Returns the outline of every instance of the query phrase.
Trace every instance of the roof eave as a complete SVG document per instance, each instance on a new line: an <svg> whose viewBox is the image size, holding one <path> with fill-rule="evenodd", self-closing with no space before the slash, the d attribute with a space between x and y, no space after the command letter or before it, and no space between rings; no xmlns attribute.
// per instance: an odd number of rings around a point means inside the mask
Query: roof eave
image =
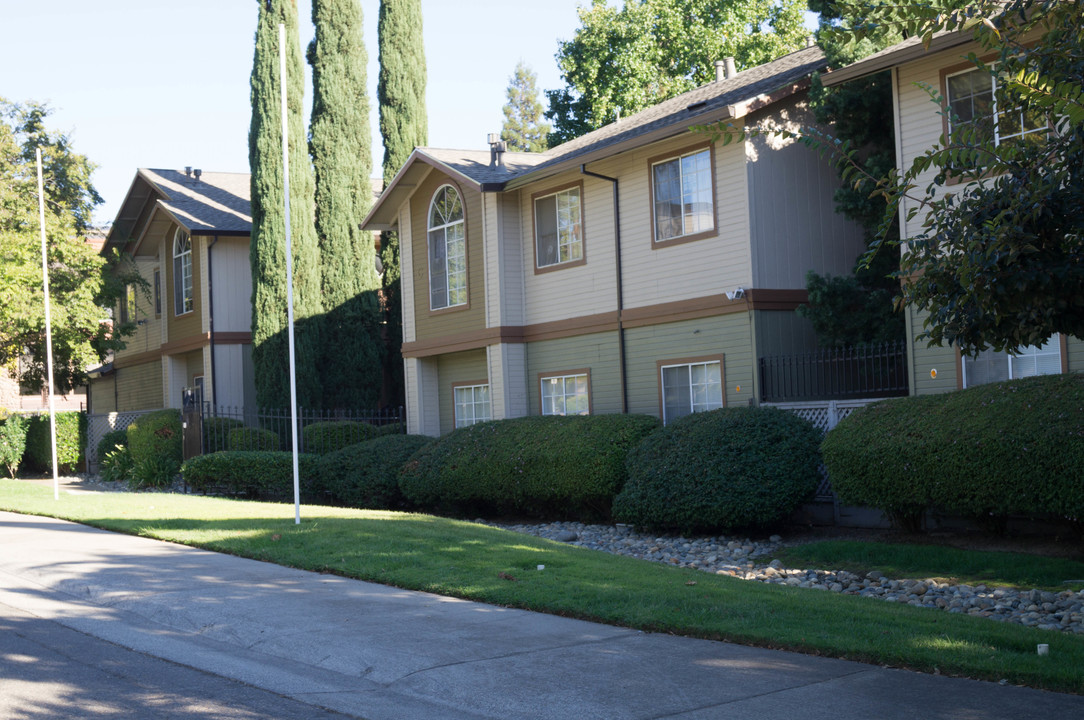
<svg viewBox="0 0 1084 720"><path fill-rule="evenodd" d="M960 46L972 40L972 34L965 29L934 36L927 46L919 42L903 42L893 51L879 53L836 70L822 73L821 82L826 87L834 86L922 58L930 54Z"/></svg>
<svg viewBox="0 0 1084 720"><path fill-rule="evenodd" d="M415 164L420 162L447 174L466 185L483 192L487 191L491 183L481 183L467 175L427 154L419 148L415 148L400 170L377 199L361 224L362 230L373 231L386 231L394 229L397 219L395 215L399 206L414 192L414 185L404 186L403 179Z"/></svg>

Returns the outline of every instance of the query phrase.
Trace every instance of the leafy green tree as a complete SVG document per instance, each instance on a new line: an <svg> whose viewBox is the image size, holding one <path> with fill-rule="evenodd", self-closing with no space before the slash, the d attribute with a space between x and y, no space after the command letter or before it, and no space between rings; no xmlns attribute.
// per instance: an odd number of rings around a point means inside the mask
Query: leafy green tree
<svg viewBox="0 0 1084 720"><path fill-rule="evenodd" d="M578 9L581 24L571 41L560 41L557 59L566 88L546 92L550 104L545 116L555 123L550 145L565 142L613 121L618 113L627 116L715 79L715 61L734 56L738 70L758 65L802 47L808 33L803 24L806 4L800 0L627 0L619 10L604 0L592 0L591 6Z"/></svg>
<svg viewBox="0 0 1084 720"><path fill-rule="evenodd" d="M1052 0L978 1L930 0L914 4L839 2L840 8L858 18L849 34L862 39L889 26L928 43L935 32L950 30L969 32L981 50L968 56L978 72L990 75L998 108L1013 108L1001 118L975 123L954 123L950 134L911 163L883 179L878 190L889 201L885 224L906 199L909 219L919 218L919 231L903 243L900 272L906 279L899 300L927 314L922 336L937 345L952 343L968 354L991 348L1010 351L1043 343L1055 333L1084 337L1084 98L1079 79L1084 76L1084 5ZM1011 116L1024 117L1036 129L1022 140L995 143L992 122L1008 122ZM856 149L846 148L845 161L861 176ZM900 241L886 237L873 249L899 247ZM942 102L938 92L930 89L931 100Z"/></svg>
<svg viewBox="0 0 1084 720"><path fill-rule="evenodd" d="M502 109L505 118L500 136L507 144L509 150L527 152L542 152L548 148L547 137L552 127L542 119L543 110L542 105L538 98L537 75L521 60L517 65L506 92L507 102Z"/></svg>
<svg viewBox="0 0 1084 720"><path fill-rule="evenodd" d="M379 398L383 375L384 346L378 291L381 283L375 268L375 244L371 233L360 231L360 224L371 205L371 143L366 76L367 55L362 38L363 16L359 0L314 0L311 10L316 33L307 55L313 70L314 99L310 127L310 147L315 175L315 218L321 258L321 286L325 313L322 319L320 362L324 407L357 408L375 406Z"/></svg>
<svg viewBox="0 0 1084 720"><path fill-rule="evenodd" d="M895 168L895 149L890 72L886 71L840 86L825 88L816 75L810 93L810 103L817 122L831 126L834 137L863 150L856 158L867 175L843 184L834 194L837 212L862 225L868 246L880 237L885 204L883 198L873 195L875 183L868 178L882 177ZM887 249L869 258L859 258L850 276L830 277L811 272L807 276L809 303L799 308L798 313L812 322L822 345L830 347L899 340L905 337L904 317L896 309L893 302L898 286L899 252ZM843 41L840 30L849 28L854 18L843 15L834 0L810 0L809 7L820 15L819 43L832 67L843 67L899 41L904 36L888 27L856 41L850 35ZM898 223L886 228L890 238L898 239Z"/></svg>
<svg viewBox="0 0 1084 720"><path fill-rule="evenodd" d="M269 0L260 3L251 84L252 116L249 137L249 157L251 173L252 238L250 248L253 286L252 299L253 358L258 404L263 407L282 408L289 404L284 195L279 74L278 25L286 25L287 111L291 231L295 318L301 320L321 313L318 247L313 217L314 183L303 120L304 69L298 37L298 19L294 0ZM320 407L321 393L317 367L318 333L316 323L304 323L305 331L295 334L298 404L307 407Z"/></svg>
<svg viewBox="0 0 1084 720"><path fill-rule="evenodd" d="M50 287L54 380L58 390L65 391L87 383L86 370L103 361L108 351L123 346L122 337L131 333L135 326L105 323L109 309L122 295L125 283L136 282L133 268L121 264L117 273L85 241L94 207L102 202L90 179L95 166L85 156L75 152L67 135L49 131L44 123L51 110L38 103L14 104L0 97L0 298L0 363L13 372L20 357L28 357L19 380L27 386L43 387L47 375L36 161L36 150L41 148L45 191L45 228Z"/></svg>
<svg viewBox="0 0 1084 720"><path fill-rule="evenodd" d="M378 96L381 133L384 147L383 178L386 187L416 147L425 145L427 141L427 116L425 102L426 73L420 0L381 0L378 20L379 64ZM399 243L396 233L384 233L382 239L383 290L386 310L388 352L386 367L392 400L401 403L404 391L401 349L402 337Z"/></svg>

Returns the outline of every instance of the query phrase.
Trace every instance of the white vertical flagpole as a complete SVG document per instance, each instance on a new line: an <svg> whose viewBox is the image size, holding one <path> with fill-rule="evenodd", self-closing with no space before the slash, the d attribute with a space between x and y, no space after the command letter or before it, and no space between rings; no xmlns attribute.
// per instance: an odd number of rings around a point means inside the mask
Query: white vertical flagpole
<svg viewBox="0 0 1084 720"><path fill-rule="evenodd" d="M295 506L295 524L300 524L299 471L297 427L296 373L295 362L291 231L288 146L286 68L286 36L285 25L279 23L279 49L282 147L283 160L285 224L285 241L287 284L288 340L290 387L293 483Z"/></svg>
<svg viewBox="0 0 1084 720"><path fill-rule="evenodd" d="M57 449L54 396L54 380L51 335L51 312L47 258L44 201L44 190L41 147L37 147L36 151L37 175L39 202L39 219L41 243L45 320L47 380L48 384L48 400L50 419L51 452L54 493L54 499L59 500L59 486L57 462Z"/></svg>

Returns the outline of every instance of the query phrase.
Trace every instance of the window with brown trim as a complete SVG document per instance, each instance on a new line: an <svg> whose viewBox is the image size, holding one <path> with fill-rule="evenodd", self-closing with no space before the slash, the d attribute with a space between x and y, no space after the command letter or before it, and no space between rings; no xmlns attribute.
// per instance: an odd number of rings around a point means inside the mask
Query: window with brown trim
<svg viewBox="0 0 1084 720"><path fill-rule="evenodd" d="M707 145L669 156L663 156L649 160L652 206L653 239L656 244L688 241L710 236L715 228L713 148Z"/></svg>
<svg viewBox="0 0 1084 720"><path fill-rule="evenodd" d="M590 415L590 374L588 370L539 375L541 415Z"/></svg>
<svg viewBox="0 0 1084 720"><path fill-rule="evenodd" d="M665 424L691 413L717 409L725 406L725 399L723 389L723 357L709 357L658 362L662 417Z"/></svg>
<svg viewBox="0 0 1084 720"><path fill-rule="evenodd" d="M453 383L453 412L455 428L465 427L492 419L490 392L490 386L487 381L471 383Z"/></svg>
<svg viewBox="0 0 1084 720"><path fill-rule="evenodd" d="M465 219L463 206L459 193L450 185L442 185L434 194L430 206L428 220L428 242L430 309L435 310L467 304L467 265Z"/></svg>
<svg viewBox="0 0 1084 720"><path fill-rule="evenodd" d="M559 266L581 264L585 261L583 228L582 183L578 183L533 195L534 226L536 270L555 269Z"/></svg>

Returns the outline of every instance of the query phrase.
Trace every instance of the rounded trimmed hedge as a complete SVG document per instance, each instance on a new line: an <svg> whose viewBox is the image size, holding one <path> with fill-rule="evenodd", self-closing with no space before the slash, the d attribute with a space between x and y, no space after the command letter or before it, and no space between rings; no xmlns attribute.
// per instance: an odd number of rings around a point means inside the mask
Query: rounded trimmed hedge
<svg viewBox="0 0 1084 720"><path fill-rule="evenodd" d="M510 515L549 518L597 520L609 518L613 498L626 481L625 455L658 426L658 419L644 415L597 415L532 417L492 421L455 430L423 448L403 466L398 484L406 500L416 506L448 513L489 516Z"/></svg>
<svg viewBox="0 0 1084 720"><path fill-rule="evenodd" d="M229 451L254 451L275 452L281 449L279 435L273 431L262 428L251 428L242 426L229 429L227 435L227 444Z"/></svg>
<svg viewBox="0 0 1084 720"><path fill-rule="evenodd" d="M833 488L843 503L876 507L901 524L914 526L925 510L935 507L951 513L986 518L1017 514L1044 515L1049 513L1076 520L1084 518L1084 375L1079 374L1041 376L990 384L938 395L918 396L880 402L855 411L824 437L822 450Z"/></svg>
<svg viewBox="0 0 1084 720"><path fill-rule="evenodd" d="M127 431L128 446L133 466L131 482L137 487L142 485L159 486L168 483L179 471L183 455L182 450L182 428L180 412L175 409L165 409L141 415L129 425Z"/></svg>
<svg viewBox="0 0 1084 720"><path fill-rule="evenodd" d="M118 446L127 448L128 444L127 429L110 430L102 437L97 446L97 457L99 464L107 454L114 451Z"/></svg>
<svg viewBox="0 0 1084 720"><path fill-rule="evenodd" d="M186 484L195 492L242 496L252 498L282 500L293 496L293 473L292 452L252 451L222 451L214 453L190 458L182 465L181 472ZM298 454L299 481L303 491L308 491L318 471L318 456Z"/></svg>
<svg viewBox="0 0 1084 720"><path fill-rule="evenodd" d="M399 470L414 454L434 440L428 436L395 434L383 436L321 456L319 466L317 490L328 493L332 502L350 507L373 509L395 509L406 505L398 484Z"/></svg>
<svg viewBox="0 0 1084 720"><path fill-rule="evenodd" d="M820 478L820 432L810 423L787 411L775 408L737 407L696 413L682 417L653 433L628 455L629 480L614 502L614 519L641 527L690 533L719 531L766 526L784 519L817 489Z"/></svg>
<svg viewBox="0 0 1084 720"><path fill-rule="evenodd" d="M321 421L303 427L301 435L305 452L319 454L326 454L373 439L379 433L376 427L368 423L353 421Z"/></svg>

